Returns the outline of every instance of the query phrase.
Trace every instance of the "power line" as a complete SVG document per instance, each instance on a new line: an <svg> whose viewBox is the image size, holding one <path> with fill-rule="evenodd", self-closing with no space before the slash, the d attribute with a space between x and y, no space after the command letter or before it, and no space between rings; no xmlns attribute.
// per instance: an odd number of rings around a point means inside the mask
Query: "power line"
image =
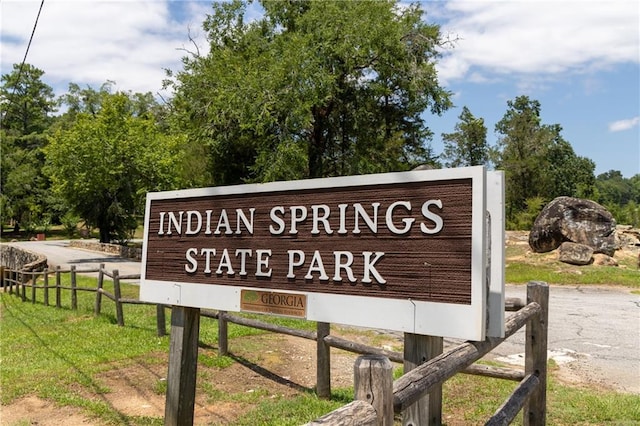
<svg viewBox="0 0 640 426"><path fill-rule="evenodd" d="M18 72L17 77L14 84L12 93L9 99L9 104L13 103L13 99L19 83L28 54L38 23L41 12L43 8L44 2L46 0L42 0L37 14L31 34L29 40L24 56L19 68ZM4 119L4 117L1 118Z"/></svg>
<svg viewBox="0 0 640 426"><path fill-rule="evenodd" d="M41 12L44 4L44 0L42 0L36 18L28 44L19 70L18 75L17 82L19 82L20 76L24 65L26 61L29 50L36 30Z"/></svg>

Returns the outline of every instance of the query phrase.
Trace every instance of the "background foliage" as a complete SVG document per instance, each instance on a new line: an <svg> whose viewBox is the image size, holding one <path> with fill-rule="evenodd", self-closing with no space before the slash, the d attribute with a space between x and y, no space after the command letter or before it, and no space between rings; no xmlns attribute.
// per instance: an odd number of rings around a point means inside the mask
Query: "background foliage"
<svg viewBox="0 0 640 426"><path fill-rule="evenodd" d="M183 58L183 69L167 72L166 86L174 90L171 100L160 104L151 93L113 92L109 80L97 89L71 83L67 92L56 99L51 87L43 82L44 71L25 63L2 76L0 90L1 141L0 202L3 222L29 234L60 222L73 233L73 221L81 220L90 228L99 228L101 241L126 241L142 213L145 192L150 191L229 184L410 170L418 165L454 167L480 165L505 171L508 228L528 229L543 205L560 195L594 199L609 209L620 223L640 226L640 174L627 179L614 169L595 177L593 160L576 155L570 143L562 137L562 125L542 123L540 102L523 95L507 102L505 114L494 128L499 137L496 146L487 144L485 123L464 105L453 132L440 135L445 149L439 157L433 154L429 122L452 106L450 92L440 84L435 70L439 49L450 44L440 33L439 26L426 22L420 5L401 6L395 1L322 2L260 1L266 13L259 20L245 21L246 1L215 3L203 25L210 45L206 56L194 51Z"/></svg>
<svg viewBox="0 0 640 426"><path fill-rule="evenodd" d="M266 13L260 20L249 22L244 21L245 2L235 1L231 3L215 3L211 14L203 24L208 36L210 51L206 56L194 55L184 58L184 69L166 83L176 91L172 104L180 130L185 132L197 152L208 152L211 185L370 173L407 169L433 160L428 142L432 136L422 115L425 110L438 114L451 106L450 94L438 84L435 68L438 47L442 42L437 25L425 24L418 6L400 8L393 2L368 1L350 2L298 2L262 1Z"/></svg>

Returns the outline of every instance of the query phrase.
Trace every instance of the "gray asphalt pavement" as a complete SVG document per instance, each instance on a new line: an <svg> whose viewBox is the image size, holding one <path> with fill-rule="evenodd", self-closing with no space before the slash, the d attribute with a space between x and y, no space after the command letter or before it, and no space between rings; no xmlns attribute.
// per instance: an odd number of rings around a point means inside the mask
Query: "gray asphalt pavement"
<svg viewBox="0 0 640 426"><path fill-rule="evenodd" d="M48 263L50 269L59 266L64 269L68 269L71 265L75 265L78 271L93 269L98 268L101 263L105 263L105 268L110 271L117 269L120 275L131 275L140 274L141 268L141 263L129 259L104 253L69 247L69 241L65 240L47 240L43 241L13 242L8 244L17 246L35 253L41 254L47 257Z"/></svg>
<svg viewBox="0 0 640 426"><path fill-rule="evenodd" d="M627 392L640 393L640 296L624 288L585 286L551 286L548 345L549 355L559 365L561 374L566 378L573 381L598 384ZM103 262L109 270L118 269L121 275L140 274L140 263L126 259L97 252L70 248L67 241L36 241L30 242L10 243L47 256L50 267L76 265L78 270L95 268ZM524 331L523 329L493 351L489 357L515 364L524 364ZM519 297L525 301L526 286L514 286L508 285L506 297Z"/></svg>
<svg viewBox="0 0 640 426"><path fill-rule="evenodd" d="M554 358L565 378L574 381L599 384L628 392L640 393L640 296L624 288L585 286L551 286L550 291L548 342L549 358ZM493 351L491 356L502 361L523 365L524 359L524 330L521 330ZM526 286L507 286L506 297L518 297L526 301Z"/></svg>

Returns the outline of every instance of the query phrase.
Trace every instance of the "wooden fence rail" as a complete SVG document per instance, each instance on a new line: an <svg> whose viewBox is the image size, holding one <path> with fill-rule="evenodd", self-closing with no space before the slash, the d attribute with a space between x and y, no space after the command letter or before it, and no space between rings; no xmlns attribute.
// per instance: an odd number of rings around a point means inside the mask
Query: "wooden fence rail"
<svg viewBox="0 0 640 426"><path fill-rule="evenodd" d="M40 289L44 291L43 300L44 306L49 306L49 290L55 289L56 308L62 308L61 290L70 290L70 302L72 310L78 310L78 300L77 295L79 291L95 292L96 296L93 313L97 316L101 314L103 295L115 303L117 322L119 326L124 326L123 304L151 304L137 299L123 298L121 291L121 279L139 279L141 275L128 275L120 276L117 269L110 272L105 269L104 264L100 264L98 268L78 270L74 264L67 270L63 270L58 266L52 271L46 268L40 271L16 270L3 268L1 278L3 290L11 294L15 291L20 296L22 301L26 301L27 288L31 289L31 302L36 304L36 290ZM98 273L96 287L79 287L77 283L77 274ZM158 331L159 335L167 334L164 323L164 309L158 308L158 315L163 321L161 325L158 321ZM105 275L113 280L113 295L104 289L104 279ZM69 285L62 285L62 274L70 274ZM50 285L49 277L52 273L55 277L55 285ZM44 282L39 286L38 281L41 276Z"/></svg>
<svg viewBox="0 0 640 426"><path fill-rule="evenodd" d="M369 424L386 425L389 410L393 413L401 413L457 373L464 373L511 380L520 382L511 397L501 406L487 423L492 425L507 424L524 408L524 425L543 425L546 417L546 362L548 295L548 287L543 283L531 282L527 287L527 305L518 299L506 299L505 310L515 312L505 323L505 339L489 338L481 342L465 342L416 367L395 381L391 381L391 391L386 384L384 389L380 390L385 398L392 394L390 405L385 407L381 414L379 407L374 407L365 400L357 400L311 423L313 425L365 425ZM92 291L96 293L94 312L96 316L101 314L103 295L116 304L116 318L119 326L125 326L123 304L150 304L139 300L122 297L120 281L124 279L139 279L139 275L119 275L118 270L106 271L102 263L98 269L78 270L73 266L68 270L62 270L58 267L53 270L29 271L3 269L0 277L5 292L16 293L25 302L27 288L31 289L31 301L35 304L37 288L44 291L44 305L49 306L49 291L55 288L55 306L61 308L61 290L71 291L71 309L77 309L77 291ZM347 340L331 334L329 324L319 323L315 332L276 325L254 319L231 315L223 311L201 310L200 315L217 320L219 330L219 355L226 355L229 351L227 328L230 323L317 341L317 379L316 390L319 397L330 397L330 363L329 348L332 347L364 355L358 363L369 366L363 370L371 371L386 365L381 359L398 363L405 362L405 354L365 345ZM525 353L525 371L473 364L525 325L527 326ZM77 273L98 273L96 288L77 287ZM166 335L165 305L156 305L157 323L157 335ZM356 385L356 395L370 395L373 390L379 388L379 384L355 377L355 384L367 382L368 390L359 390ZM113 280L113 295L104 289L105 275ZM61 276L67 273L71 275L69 286L62 286ZM418 424L438 424L442 419L432 418ZM382 383L389 382L383 376L388 373L379 373ZM56 277L53 286L48 278L52 274ZM36 284L41 276L43 281L42 285ZM441 404L441 398L436 398L436 404Z"/></svg>
<svg viewBox="0 0 640 426"><path fill-rule="evenodd" d="M548 287L545 283L531 282L527 288L527 305L520 309L505 322L505 338L489 338L481 342L469 341L457 346L413 369L395 381L392 385L382 384L367 387L371 393L377 390L380 394L368 394L367 398L357 397L363 393L357 386L361 372L356 367L354 381L356 383L355 398L365 401L380 399L385 399L391 385L393 396L391 406L382 408L372 406L376 414L376 421L366 424L387 426L393 424L393 419L389 419L388 412L391 408L394 413L401 413L438 385L460 372L485 355L522 327L526 325L525 375L512 394L487 422L488 425L505 425L510 423L523 407L523 425L544 425L546 420L546 387L548 296ZM363 404L353 404L328 414L308 425L355 425L364 423L349 421L354 417L353 410L363 411ZM439 423L439 418L433 423L430 418L426 424Z"/></svg>

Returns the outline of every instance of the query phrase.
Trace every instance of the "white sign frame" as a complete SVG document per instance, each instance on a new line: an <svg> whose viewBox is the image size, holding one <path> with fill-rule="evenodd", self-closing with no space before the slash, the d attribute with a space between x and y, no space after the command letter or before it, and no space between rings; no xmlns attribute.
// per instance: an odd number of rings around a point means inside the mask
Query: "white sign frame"
<svg viewBox="0 0 640 426"><path fill-rule="evenodd" d="M242 194L249 196L260 193L309 189L391 184L425 181L433 181L470 178L472 182L472 208L471 301L470 305L309 292L289 292L307 295L307 320L335 323L427 335L457 338L480 341L485 339L489 327L492 335L504 333L504 326L498 321L488 327L487 319L488 305L494 305L492 311L497 312L499 302L504 323L504 284L500 282L488 289L486 281L486 242L487 181L492 185L491 193L503 181L491 173L489 179L483 166L454 169L442 169L306 180L158 192L147 194L140 291L140 300L152 303L240 312L241 290L266 290L261 288L155 280L146 280L147 251L149 218L152 200L158 200ZM499 205L500 196L489 196L491 214L497 216L504 205ZM499 237L497 232L491 239L494 246ZM492 321L500 319L492 313L489 317Z"/></svg>

